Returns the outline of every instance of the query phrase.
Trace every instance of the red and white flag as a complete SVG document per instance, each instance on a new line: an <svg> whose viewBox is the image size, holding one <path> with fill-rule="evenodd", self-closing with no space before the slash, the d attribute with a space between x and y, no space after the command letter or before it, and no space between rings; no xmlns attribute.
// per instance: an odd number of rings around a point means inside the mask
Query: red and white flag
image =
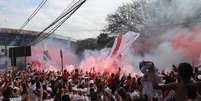
<svg viewBox="0 0 201 101"><path fill-rule="evenodd" d="M115 57L119 58L120 57L125 56L125 54L126 54L128 50L131 46L136 40L140 35L139 33L129 31L129 33L128 31L125 35L121 34L120 35L116 37L115 41L110 54L111 57Z"/></svg>

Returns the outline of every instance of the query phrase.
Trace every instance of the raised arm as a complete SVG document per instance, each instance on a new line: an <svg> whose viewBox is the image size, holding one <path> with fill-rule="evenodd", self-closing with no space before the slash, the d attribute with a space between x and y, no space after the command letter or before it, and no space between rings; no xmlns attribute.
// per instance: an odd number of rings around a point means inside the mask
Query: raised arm
<svg viewBox="0 0 201 101"><path fill-rule="evenodd" d="M164 90L169 89L176 89L177 83L172 83L163 85L155 83L153 83L153 87L156 89Z"/></svg>

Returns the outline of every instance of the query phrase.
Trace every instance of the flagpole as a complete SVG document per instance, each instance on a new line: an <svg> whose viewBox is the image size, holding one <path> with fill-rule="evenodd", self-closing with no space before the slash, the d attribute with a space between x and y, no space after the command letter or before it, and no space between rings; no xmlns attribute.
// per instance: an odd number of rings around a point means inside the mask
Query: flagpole
<svg viewBox="0 0 201 101"><path fill-rule="evenodd" d="M63 53L61 48L60 52L61 62L61 68L62 66L61 70L62 76L63 74Z"/></svg>

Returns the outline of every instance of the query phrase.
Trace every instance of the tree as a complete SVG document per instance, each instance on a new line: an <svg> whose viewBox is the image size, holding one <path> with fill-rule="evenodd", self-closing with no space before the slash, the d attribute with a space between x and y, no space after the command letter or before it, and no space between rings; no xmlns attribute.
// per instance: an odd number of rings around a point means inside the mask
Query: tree
<svg viewBox="0 0 201 101"><path fill-rule="evenodd" d="M107 16L106 20L108 23L105 29L104 30L104 31L115 34L118 33L124 33L128 31L131 31L140 32L144 25L144 18L142 12L142 10L141 12L143 6L142 5L146 3L142 1L144 0L141 1L143 2L134 2L130 4L126 4L122 6L119 7L115 13L108 15L108 18Z"/></svg>
<svg viewBox="0 0 201 101"><path fill-rule="evenodd" d="M109 39L108 34L102 33L98 36L97 43L97 44L102 45L106 44L108 41L108 37Z"/></svg>
<svg viewBox="0 0 201 101"><path fill-rule="evenodd" d="M107 47L112 47L113 43L114 43L115 37L109 37L108 34L104 33L101 33L97 38L97 44L99 49Z"/></svg>
<svg viewBox="0 0 201 101"><path fill-rule="evenodd" d="M91 50L95 50L97 47L97 42L96 44L97 39L91 38L87 38L89 39L79 40L75 42L74 41L74 46L76 50L77 55L78 54L82 54L83 51L87 49Z"/></svg>
<svg viewBox="0 0 201 101"><path fill-rule="evenodd" d="M106 32L111 33L116 35L121 33L123 34L129 31L139 32L142 33L142 32L145 28L145 27L149 22L149 18L150 20L152 16L148 16L146 12L147 12L145 8L147 8L149 2L148 2L145 0L140 0L138 1L133 1L133 2L128 4L124 4L124 5L119 7L115 13L111 14L110 13L106 19L107 23L108 22L104 30ZM140 47L144 41L144 40L146 37L143 33L140 38L138 41ZM145 51L147 49L139 49L140 51L143 50Z"/></svg>
<svg viewBox="0 0 201 101"><path fill-rule="evenodd" d="M181 25L185 27L188 27L201 22L201 1L197 1L187 0L186 1L180 0L133 0L133 2L131 3L125 4L121 6L117 9L117 11L112 14L109 14L106 19L107 23L107 24L104 30L106 32L114 34L124 33L128 31L132 31L139 32L143 33L148 36L151 34L156 34L161 33L161 31L165 31L168 29L176 27ZM156 31L160 31L160 32L156 32Z"/></svg>

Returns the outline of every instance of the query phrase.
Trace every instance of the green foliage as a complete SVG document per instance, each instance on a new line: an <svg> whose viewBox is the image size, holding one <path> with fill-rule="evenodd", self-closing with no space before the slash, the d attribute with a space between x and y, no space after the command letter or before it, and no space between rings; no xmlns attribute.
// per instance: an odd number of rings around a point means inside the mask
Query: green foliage
<svg viewBox="0 0 201 101"><path fill-rule="evenodd" d="M112 47L112 46L114 42L115 37L109 37L108 34L104 33L101 33L96 39L90 38L83 40L81 40L74 42L74 45L76 49L77 53L82 53L85 49L94 50L100 49L108 47Z"/></svg>

